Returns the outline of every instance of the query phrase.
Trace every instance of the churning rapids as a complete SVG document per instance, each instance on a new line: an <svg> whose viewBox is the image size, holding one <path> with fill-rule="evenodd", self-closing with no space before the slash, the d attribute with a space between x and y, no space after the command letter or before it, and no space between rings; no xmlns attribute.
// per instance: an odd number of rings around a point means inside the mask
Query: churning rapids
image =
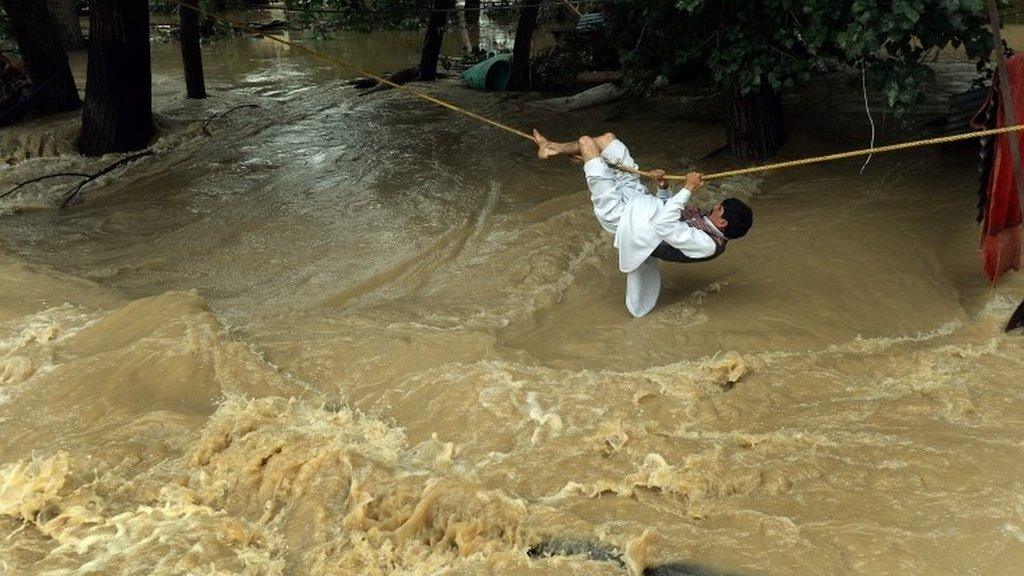
<svg viewBox="0 0 1024 576"><path fill-rule="evenodd" d="M52 206L75 181L50 180L0 202L0 573L14 575L210 575L431 574L600 575L1019 574L1024 562L1024 357L1021 338L1000 331L1024 289L1019 273L992 290L979 273L974 209L977 179L972 151L926 150L874 158L862 177L857 160L711 185L699 204L732 194L751 200L757 215L752 233L715 264L664 267L667 282L658 309L640 321L627 315L611 242L594 221L578 165L538 162L528 144L392 91L359 98L338 71L259 39L213 43L205 52L212 97L202 102L184 102L175 45L154 45L157 152L89 188L81 202L62 212ZM689 123L673 112L678 102L648 102L620 120L606 120L608 109L564 115L545 111L526 98L480 94L444 82L425 88L526 129L535 125L560 138L608 130L618 133L645 167L687 168L722 144L721 125ZM793 114L786 158L867 145L868 135L859 92L836 77L786 101ZM3 130L0 190L44 173L95 171L118 157L88 160L72 155L76 118L72 116ZM385 34L316 44L379 71L413 59L418 35ZM971 74L971 65L949 62L936 83L936 107ZM904 137L890 118L881 137L888 143ZM209 122L209 116L241 104L259 104ZM728 158L712 157L702 169L729 168Z"/></svg>

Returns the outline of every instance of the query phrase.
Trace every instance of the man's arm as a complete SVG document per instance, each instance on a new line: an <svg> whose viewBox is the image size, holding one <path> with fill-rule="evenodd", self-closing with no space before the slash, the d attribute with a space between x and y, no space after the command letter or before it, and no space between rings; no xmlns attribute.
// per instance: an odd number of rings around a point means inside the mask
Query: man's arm
<svg viewBox="0 0 1024 576"><path fill-rule="evenodd" d="M666 172L661 169L653 169L650 174L655 178L657 187L655 195L659 200L666 201L672 195L668 180L665 178Z"/></svg>
<svg viewBox="0 0 1024 576"><path fill-rule="evenodd" d="M700 230L696 229L681 221L682 211L691 196L691 192L700 188L703 184L703 179L699 173L688 173L684 187L676 194L667 200L652 219L652 224L661 240L678 249L688 256L694 258L705 258L713 255L717 248L716 243L708 234Z"/></svg>

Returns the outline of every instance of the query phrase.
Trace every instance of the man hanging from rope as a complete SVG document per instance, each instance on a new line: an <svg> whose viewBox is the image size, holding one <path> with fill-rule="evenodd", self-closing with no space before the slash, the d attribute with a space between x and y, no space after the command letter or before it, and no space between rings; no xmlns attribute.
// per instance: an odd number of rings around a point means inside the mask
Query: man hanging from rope
<svg viewBox="0 0 1024 576"><path fill-rule="evenodd" d="M560 155L568 155L582 160L595 214L602 227L615 236L614 245L619 250L619 270L627 274L626 307L636 317L644 316L656 305L661 281L657 260L687 263L708 261L721 255L725 250L728 240L743 237L752 225L752 210L743 202L734 198L725 199L706 214L686 205L692 193L703 186L703 176L696 172L687 173L683 189L673 195L662 170L653 170L658 182L657 196L651 196L637 175L612 168L618 166L633 169L638 168L625 145L610 133L596 137L582 136L577 142L553 143L534 129L534 138L538 146L538 158L545 159Z"/></svg>

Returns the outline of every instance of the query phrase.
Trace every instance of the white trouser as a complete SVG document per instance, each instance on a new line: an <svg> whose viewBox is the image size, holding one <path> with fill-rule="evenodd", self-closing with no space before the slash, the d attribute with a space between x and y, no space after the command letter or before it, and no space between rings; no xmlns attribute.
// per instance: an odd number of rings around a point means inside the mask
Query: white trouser
<svg viewBox="0 0 1024 576"><path fill-rule="evenodd" d="M612 234L616 232L625 204L635 196L646 194L647 190L637 175L631 173L613 169L609 164L619 165L635 169L637 166L625 145L616 139L603 150L600 157L589 160L584 166L584 170L596 217L603 228Z"/></svg>

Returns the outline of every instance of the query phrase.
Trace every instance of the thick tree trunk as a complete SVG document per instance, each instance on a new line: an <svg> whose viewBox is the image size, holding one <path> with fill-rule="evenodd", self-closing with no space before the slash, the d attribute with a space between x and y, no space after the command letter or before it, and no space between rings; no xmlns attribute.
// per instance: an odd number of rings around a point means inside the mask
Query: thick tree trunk
<svg viewBox="0 0 1024 576"><path fill-rule="evenodd" d="M206 98L205 84L200 43L200 31L198 5L198 0L184 0L179 9L181 48L187 93L187 97L191 99L201 99Z"/></svg>
<svg viewBox="0 0 1024 576"><path fill-rule="evenodd" d="M430 81L436 79L437 73L437 65L449 14L454 6L454 0L434 0L434 9L429 20L419 67L419 80Z"/></svg>
<svg viewBox="0 0 1024 576"><path fill-rule="evenodd" d="M148 2L137 0L90 0L90 31L87 86L82 125L81 152L90 155L137 150L147 146L153 134Z"/></svg>
<svg viewBox="0 0 1024 576"><path fill-rule="evenodd" d="M67 51L81 50L86 47L80 24L76 0L45 0L55 24L61 43Z"/></svg>
<svg viewBox="0 0 1024 576"><path fill-rule="evenodd" d="M540 0L521 0L520 7L520 14L516 30L516 35L513 49L512 70L509 84L509 88L513 90L529 90L531 83L530 55L533 36L539 11Z"/></svg>
<svg viewBox="0 0 1024 576"><path fill-rule="evenodd" d="M725 107L727 145L729 152L737 157L762 160L774 156L778 151L785 137L781 96L766 82L762 82L760 89L744 95L735 90L726 98Z"/></svg>
<svg viewBox="0 0 1024 576"><path fill-rule="evenodd" d="M81 104L65 51L59 40L54 23L44 2L37 0L1 0L9 19L14 37L23 56L34 94L32 101L40 115L78 109Z"/></svg>
<svg viewBox="0 0 1024 576"><path fill-rule="evenodd" d="M480 47L480 0L465 0L464 15L466 31L469 37L470 51L473 52L479 51Z"/></svg>

